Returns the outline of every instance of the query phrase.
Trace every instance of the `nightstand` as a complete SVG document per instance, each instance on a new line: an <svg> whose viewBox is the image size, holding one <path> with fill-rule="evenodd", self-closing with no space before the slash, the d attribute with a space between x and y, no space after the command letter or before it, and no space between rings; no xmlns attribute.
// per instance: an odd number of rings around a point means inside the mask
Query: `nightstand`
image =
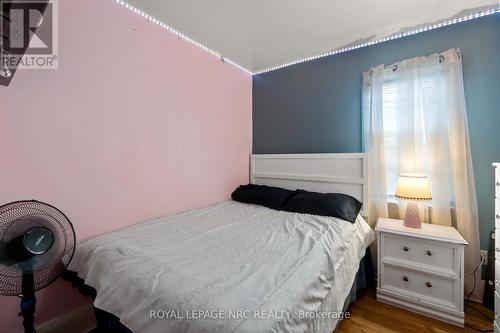
<svg viewBox="0 0 500 333"><path fill-rule="evenodd" d="M377 235L378 263L377 300L386 303L444 321L463 327L464 323L464 249L467 244L466 240L452 227L423 223L421 229L417 229L405 227L402 220L380 218L375 229Z"/></svg>

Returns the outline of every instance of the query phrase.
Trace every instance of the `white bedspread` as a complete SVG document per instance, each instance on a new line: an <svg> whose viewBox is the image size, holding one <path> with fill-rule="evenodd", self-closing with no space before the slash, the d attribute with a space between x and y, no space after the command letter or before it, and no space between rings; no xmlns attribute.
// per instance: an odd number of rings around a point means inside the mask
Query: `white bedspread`
<svg viewBox="0 0 500 333"><path fill-rule="evenodd" d="M367 223L360 216L354 224L335 218L276 211L259 206L227 201L211 207L191 211L142 223L114 232L96 237L79 244L69 269L76 271L84 281L98 291L94 305L119 317L124 324L136 333L193 332L317 332L317 318L312 318L328 296L332 312L341 311L366 248L373 241L374 235ZM326 326L333 327L337 319L331 318Z"/></svg>

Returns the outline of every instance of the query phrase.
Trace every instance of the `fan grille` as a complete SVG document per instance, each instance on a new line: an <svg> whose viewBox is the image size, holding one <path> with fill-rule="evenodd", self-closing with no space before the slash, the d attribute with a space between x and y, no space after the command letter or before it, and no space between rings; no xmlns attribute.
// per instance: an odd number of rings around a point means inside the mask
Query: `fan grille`
<svg viewBox="0 0 500 333"><path fill-rule="evenodd" d="M43 288L56 280L69 264L74 254L75 242L75 236L72 224L66 216L56 208L48 204L32 200L30 201L20 201L7 204L0 207L0 236L2 240L0 251L5 251L4 245L13 238L21 235L32 227L37 226L44 226L54 234L54 242L52 247L48 252L24 262L15 263L0 261L0 295L22 295L22 278L24 273L33 272L33 287L35 291Z"/></svg>

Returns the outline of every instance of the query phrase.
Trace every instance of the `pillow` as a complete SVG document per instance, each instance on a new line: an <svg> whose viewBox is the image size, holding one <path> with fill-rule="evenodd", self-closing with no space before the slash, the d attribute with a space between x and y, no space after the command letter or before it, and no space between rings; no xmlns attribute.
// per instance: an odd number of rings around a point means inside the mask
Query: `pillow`
<svg viewBox="0 0 500 333"><path fill-rule="evenodd" d="M324 216L332 216L354 223L363 204L353 197L345 194L337 193L325 193L327 194L306 191L302 190L297 190L295 194L282 208L282 210L293 212L310 214Z"/></svg>
<svg viewBox="0 0 500 333"><path fill-rule="evenodd" d="M249 203L261 205L270 208L277 210L280 210L281 208L288 200L294 193L294 191L288 190L281 188L262 185L249 184L247 185L241 185L233 192L231 196L233 200L245 203Z"/></svg>

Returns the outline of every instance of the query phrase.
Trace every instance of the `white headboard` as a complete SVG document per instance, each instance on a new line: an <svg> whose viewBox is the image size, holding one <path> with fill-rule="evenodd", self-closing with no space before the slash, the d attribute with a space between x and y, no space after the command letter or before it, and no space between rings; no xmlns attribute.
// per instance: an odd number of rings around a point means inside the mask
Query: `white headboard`
<svg viewBox="0 0 500 333"><path fill-rule="evenodd" d="M360 214L367 215L366 207L368 191L367 186L368 182L367 175L367 155L362 153L349 153L333 154L254 154L251 158L251 183L256 184L281 187L294 190L299 189L327 193L342 193L350 195L361 201L364 205Z"/></svg>

